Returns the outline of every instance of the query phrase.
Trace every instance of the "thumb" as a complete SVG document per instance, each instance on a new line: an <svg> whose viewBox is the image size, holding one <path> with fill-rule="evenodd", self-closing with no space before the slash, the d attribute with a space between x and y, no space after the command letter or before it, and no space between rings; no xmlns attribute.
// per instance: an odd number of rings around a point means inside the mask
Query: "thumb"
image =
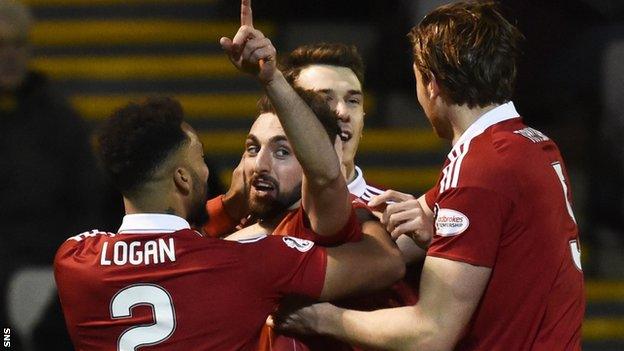
<svg viewBox="0 0 624 351"><path fill-rule="evenodd" d="M373 196L367 205L370 207L375 207L385 203L388 196L384 194Z"/></svg>
<svg viewBox="0 0 624 351"><path fill-rule="evenodd" d="M269 315L266 320L265 324L270 327L273 328L275 328L275 323L272 315Z"/></svg>
<svg viewBox="0 0 624 351"><path fill-rule="evenodd" d="M226 52L230 53L232 50L233 43L231 39L226 37L221 37L219 41L219 42L221 46Z"/></svg>

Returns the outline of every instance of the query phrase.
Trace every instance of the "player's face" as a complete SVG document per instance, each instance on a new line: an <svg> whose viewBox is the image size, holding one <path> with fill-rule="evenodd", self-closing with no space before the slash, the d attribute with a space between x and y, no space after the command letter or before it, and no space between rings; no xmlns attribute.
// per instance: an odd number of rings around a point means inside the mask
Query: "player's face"
<svg viewBox="0 0 624 351"><path fill-rule="evenodd" d="M431 100L428 88L424 83L422 75L415 64L413 64L413 69L416 81L416 86L417 98L434 130L439 137L450 140L453 137L452 128L448 122L444 117L444 113L441 112L441 108L438 105L440 101L439 96Z"/></svg>
<svg viewBox="0 0 624 351"><path fill-rule="evenodd" d="M207 182L209 174L209 170L204 160L203 146L193 128L184 122L182 128L190 139L188 144L184 162L189 168L192 180L192 192L189 198L189 214L187 219L192 225L199 226L206 222L207 216L205 209L205 204L208 199L208 191Z"/></svg>
<svg viewBox="0 0 624 351"><path fill-rule="evenodd" d="M11 90L17 88L22 82L26 74L29 55L29 48L27 44L27 35L20 30L19 26L4 19L0 19L0 87Z"/></svg>
<svg viewBox="0 0 624 351"><path fill-rule="evenodd" d="M343 163L353 163L362 133L364 122L363 96L361 83L351 69L345 67L326 65L312 65L303 69L300 73L296 81L296 85L302 88L319 92L325 97L331 108L335 110L339 117L339 126L342 132L340 137L343 141Z"/></svg>
<svg viewBox="0 0 624 351"><path fill-rule="evenodd" d="M299 200L301 196L302 168L294 153L282 127L276 115L271 113L265 113L258 117L251 128L245 144L244 171L248 192L249 206L251 214L257 218L268 219L283 212Z"/></svg>

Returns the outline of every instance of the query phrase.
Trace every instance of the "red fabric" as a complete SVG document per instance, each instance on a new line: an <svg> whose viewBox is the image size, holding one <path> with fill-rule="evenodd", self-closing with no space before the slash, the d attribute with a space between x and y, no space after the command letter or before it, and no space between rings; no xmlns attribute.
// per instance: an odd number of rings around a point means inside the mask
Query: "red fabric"
<svg viewBox="0 0 624 351"><path fill-rule="evenodd" d="M299 209L290 213L280 224L273 234L278 235L289 235L315 241L315 242L326 246L331 245L337 245L347 242L359 241L361 237L361 227L353 210L346 225L339 233L330 237L319 237L310 230L303 210ZM415 287L402 280L391 287L380 292L359 297L346 299L336 302L337 306L368 311L378 309L414 305L418 299L418 293L417 280ZM262 334L266 336L261 339L259 351L338 351L359 350L359 349L330 338L317 336L305 338L293 338L275 333L266 326ZM372 211L365 202L351 194L352 209L362 209L368 211Z"/></svg>
<svg viewBox="0 0 624 351"><path fill-rule="evenodd" d="M175 329L169 336L149 347L150 350L253 350L257 347L262 325L284 295L296 293L317 299L323 288L327 260L325 249L309 243L299 248L287 245L286 237L270 237L247 243L242 243L209 238L201 238L197 232L188 229L166 234L111 234L101 233L82 236L80 241L69 239L58 250L55 261L55 277L69 333L77 350L117 350L117 343L123 333L133 327L152 324L155 316L174 308ZM162 263L110 265L101 265L101 256L113 261L113 247L117 242L136 243L141 248L148 242L158 243L162 242L174 242L175 260L166 259ZM111 318L113 301L119 302L131 286L147 289L161 289L167 293L157 301L154 294L142 294L135 302L121 301L134 305L128 318ZM145 331L137 328L132 330L142 336ZM167 319L158 317L159 324Z"/></svg>
<svg viewBox="0 0 624 351"><path fill-rule="evenodd" d="M239 221L232 219L226 211L223 205L223 195L220 195L212 199L208 200L205 207L209 217L208 221L204 224L203 229L204 233L209 237L218 238L232 233L239 223Z"/></svg>
<svg viewBox="0 0 624 351"><path fill-rule="evenodd" d="M346 242L355 242L361 240L361 226L358 220L353 207L349 215L349 217L343 228L333 235L329 236L322 236L317 234L310 228L310 224L306 214L302 207L288 213L286 216L275 229L272 234L275 235L288 235L303 239L310 240L318 244L326 247L339 245Z"/></svg>
<svg viewBox="0 0 624 351"><path fill-rule="evenodd" d="M557 163L566 170L556 145L550 140L536 142L515 132L527 127L517 118L495 124L473 139L468 145L460 146L456 154L464 153L460 169L445 169L435 189L436 232L427 255L492 268L492 274L481 301L464 335L455 350L581 350L581 327L584 311L583 273L573 263L570 242L578 239L577 225L568 212L562 184L552 164ZM464 231L448 236L450 217L459 226L468 223ZM444 173L456 175L456 186L447 188L440 185L445 183ZM467 222L460 215L448 217L447 213L464 214ZM445 167L452 163L447 159Z"/></svg>

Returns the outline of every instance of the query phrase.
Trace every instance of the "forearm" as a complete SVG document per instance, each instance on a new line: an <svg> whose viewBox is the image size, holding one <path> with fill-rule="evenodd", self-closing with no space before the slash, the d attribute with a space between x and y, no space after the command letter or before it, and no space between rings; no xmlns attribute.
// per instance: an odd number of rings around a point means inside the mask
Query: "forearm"
<svg viewBox="0 0 624 351"><path fill-rule="evenodd" d="M346 342L352 345L356 345L366 349L395 350L439 350L443 349L431 343L435 335L435 328L420 316L417 306L412 306L366 312L342 309L331 306L318 314L319 319L314 325L315 331L320 334L328 335Z"/></svg>
<svg viewBox="0 0 624 351"><path fill-rule="evenodd" d="M322 125L307 104L297 94L278 70L273 79L263 87L277 112L278 117L285 131L305 174L312 181L321 185L342 176L338 159L334 149Z"/></svg>
<svg viewBox="0 0 624 351"><path fill-rule="evenodd" d="M405 266L396 245L390 239L378 223L363 223L363 229L362 241L350 243L328 249L328 263L324 286L320 300L329 301L357 293L362 293L376 291L387 287L403 277L405 273Z"/></svg>

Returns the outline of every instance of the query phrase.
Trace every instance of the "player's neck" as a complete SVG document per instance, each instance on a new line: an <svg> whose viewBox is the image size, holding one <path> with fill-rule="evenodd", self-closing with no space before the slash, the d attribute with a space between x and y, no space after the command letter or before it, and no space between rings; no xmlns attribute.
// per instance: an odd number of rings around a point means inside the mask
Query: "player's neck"
<svg viewBox="0 0 624 351"><path fill-rule="evenodd" d="M149 201L132 200L125 197L123 199L124 202L125 214L134 214L149 213L168 214L175 215L180 217L185 218L185 214L174 206L161 203L156 203Z"/></svg>
<svg viewBox="0 0 624 351"><path fill-rule="evenodd" d="M451 125L453 134L452 145L454 145L467 129L486 113L500 105L498 104L491 104L484 107L478 107L470 108L465 105L454 105L450 106L448 111L449 121Z"/></svg>
<svg viewBox="0 0 624 351"><path fill-rule="evenodd" d="M347 163L343 163L342 165L343 169L343 173L345 177L347 184L348 184L353 181L356 177L355 166L354 162L351 162Z"/></svg>
<svg viewBox="0 0 624 351"><path fill-rule="evenodd" d="M274 231L284 218L288 212L286 211L278 215L263 219L258 219L257 222L258 225L265 230L270 233Z"/></svg>

